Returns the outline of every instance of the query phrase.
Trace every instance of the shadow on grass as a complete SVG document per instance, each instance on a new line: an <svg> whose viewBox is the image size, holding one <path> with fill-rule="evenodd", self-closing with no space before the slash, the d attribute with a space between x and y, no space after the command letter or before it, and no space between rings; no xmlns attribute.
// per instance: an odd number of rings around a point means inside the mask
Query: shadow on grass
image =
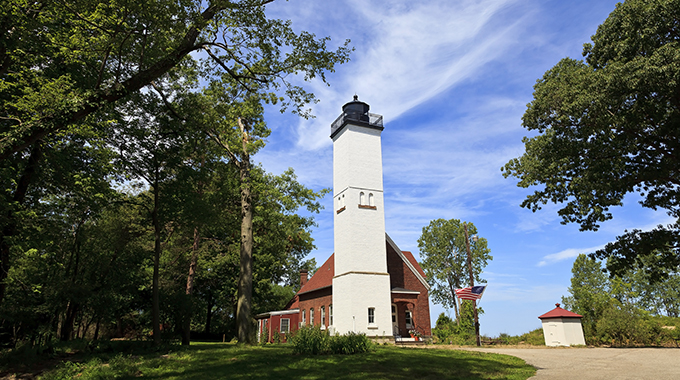
<svg viewBox="0 0 680 380"><path fill-rule="evenodd" d="M518 358L502 355L472 352L431 349L427 350L391 347L379 347L374 351L366 354L317 356L301 355L291 355L291 349L285 346L245 347L228 344L213 344L197 343L176 353L144 361L139 364L137 376L141 374L146 378L167 379L209 379L213 378L248 379L401 379L525 379L535 374L535 369Z"/></svg>

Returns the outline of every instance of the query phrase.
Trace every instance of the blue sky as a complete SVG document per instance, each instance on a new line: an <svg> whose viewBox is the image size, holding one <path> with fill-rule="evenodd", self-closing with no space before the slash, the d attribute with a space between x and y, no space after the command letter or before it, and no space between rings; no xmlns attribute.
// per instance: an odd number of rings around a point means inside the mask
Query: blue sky
<svg viewBox="0 0 680 380"><path fill-rule="evenodd" d="M487 238L493 257L483 275L489 285L480 305L486 313L480 317L481 333L495 337L498 333L520 334L540 327L538 316L548 311L567 293L574 259L579 253L588 253L613 240L626 229L647 228L670 221L666 215L641 208L634 197L627 198L624 207L614 210L614 218L596 232L579 232L577 225L561 225L555 204L535 213L518 206L530 190L516 187L516 179L504 179L499 169L509 160L523 153L522 137L529 133L521 127L521 117L532 98L533 84L563 57L581 58L582 48L618 2L609 0L542 1L534 0L441 0L437 1L375 0L294 0L276 2L267 9L271 15L292 20L295 30L307 30L319 36L331 36L333 45L350 38L355 49L350 61L328 76L330 87L316 81L306 85L321 101L312 108L316 119L306 120L270 109L265 117L273 132L266 147L254 157L267 170L277 174L292 166L303 184L316 190L332 187L332 143L329 137L331 124L355 93L372 107L370 111L384 116L383 151L386 230L402 250L410 250L418 258L417 238L432 219L454 218L475 223L481 236ZM332 198L327 195L313 235L317 248L311 254L320 266L333 251ZM431 304L432 322L445 310L439 305Z"/></svg>

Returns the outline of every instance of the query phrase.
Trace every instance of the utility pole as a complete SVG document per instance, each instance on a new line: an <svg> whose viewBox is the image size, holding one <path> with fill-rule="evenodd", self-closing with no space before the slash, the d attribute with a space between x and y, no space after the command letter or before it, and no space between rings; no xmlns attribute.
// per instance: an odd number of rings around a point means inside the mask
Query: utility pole
<svg viewBox="0 0 680 380"><path fill-rule="evenodd" d="M467 226L467 222L463 222L464 228L465 239L467 254L467 260L469 272L470 288L474 287L474 276L472 266L472 259L468 234ZM473 300L473 308L474 322L476 338L476 344L479 348L481 345L479 327L478 314L476 306L476 300Z"/></svg>

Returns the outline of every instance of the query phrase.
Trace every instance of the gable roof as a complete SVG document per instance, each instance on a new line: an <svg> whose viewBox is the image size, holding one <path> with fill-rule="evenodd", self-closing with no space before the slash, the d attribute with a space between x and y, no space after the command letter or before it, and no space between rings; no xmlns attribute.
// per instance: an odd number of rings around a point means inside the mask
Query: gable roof
<svg viewBox="0 0 680 380"><path fill-rule="evenodd" d="M297 307L298 299L298 295L307 293L332 286L332 281L335 274L334 269L334 254L332 254L320 268L314 273L312 277L298 292L296 296L290 305L290 307ZM386 233L386 243L391 245L406 265L428 290L431 288L425 279L425 273L411 252L407 251L401 251Z"/></svg>
<svg viewBox="0 0 680 380"><path fill-rule="evenodd" d="M425 278L425 274L421 267L410 252L406 251L401 251L394 241L390 238L388 234L385 234L387 243L391 245L394 250L418 279L422 283L425 288L429 290L430 287Z"/></svg>
<svg viewBox="0 0 680 380"><path fill-rule="evenodd" d="M332 286L332 280L334 276L334 253L324 263L313 275L311 279L298 291L298 295L329 287Z"/></svg>
<svg viewBox="0 0 680 380"><path fill-rule="evenodd" d="M538 317L539 319L560 318L582 318L582 316L567 310L560 308L559 303L556 303L556 308Z"/></svg>
<svg viewBox="0 0 680 380"><path fill-rule="evenodd" d="M402 251L402 252L406 258L415 268L422 277L426 277L424 270L421 267L413 255L410 251Z"/></svg>
<svg viewBox="0 0 680 380"><path fill-rule="evenodd" d="M297 294L288 302L288 303L284 308L284 310L298 309L299 307L299 298Z"/></svg>

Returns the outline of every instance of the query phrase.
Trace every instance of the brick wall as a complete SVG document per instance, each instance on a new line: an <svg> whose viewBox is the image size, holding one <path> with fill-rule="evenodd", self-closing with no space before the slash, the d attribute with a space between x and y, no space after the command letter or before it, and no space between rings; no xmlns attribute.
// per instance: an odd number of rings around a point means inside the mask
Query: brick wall
<svg viewBox="0 0 680 380"><path fill-rule="evenodd" d="M390 274L391 288L403 288L409 290L421 292L418 294L392 294L392 303L397 305L397 319L400 335L405 336L409 336L405 320L405 313L407 309L411 311L415 327L423 336L431 336L431 326L429 304L429 295L427 289L395 251L390 244L387 244L387 252L388 270Z"/></svg>
<svg viewBox="0 0 680 380"><path fill-rule="evenodd" d="M303 310L306 312L306 321L308 325L310 322L310 318L309 313L310 309L314 308L314 325L321 325L321 314L320 312L322 305L325 309L326 315L324 327L328 327L330 325L329 305L332 305L332 288L328 287L311 292L299 295L299 306L300 312L298 320L301 322L302 318L301 314Z"/></svg>

